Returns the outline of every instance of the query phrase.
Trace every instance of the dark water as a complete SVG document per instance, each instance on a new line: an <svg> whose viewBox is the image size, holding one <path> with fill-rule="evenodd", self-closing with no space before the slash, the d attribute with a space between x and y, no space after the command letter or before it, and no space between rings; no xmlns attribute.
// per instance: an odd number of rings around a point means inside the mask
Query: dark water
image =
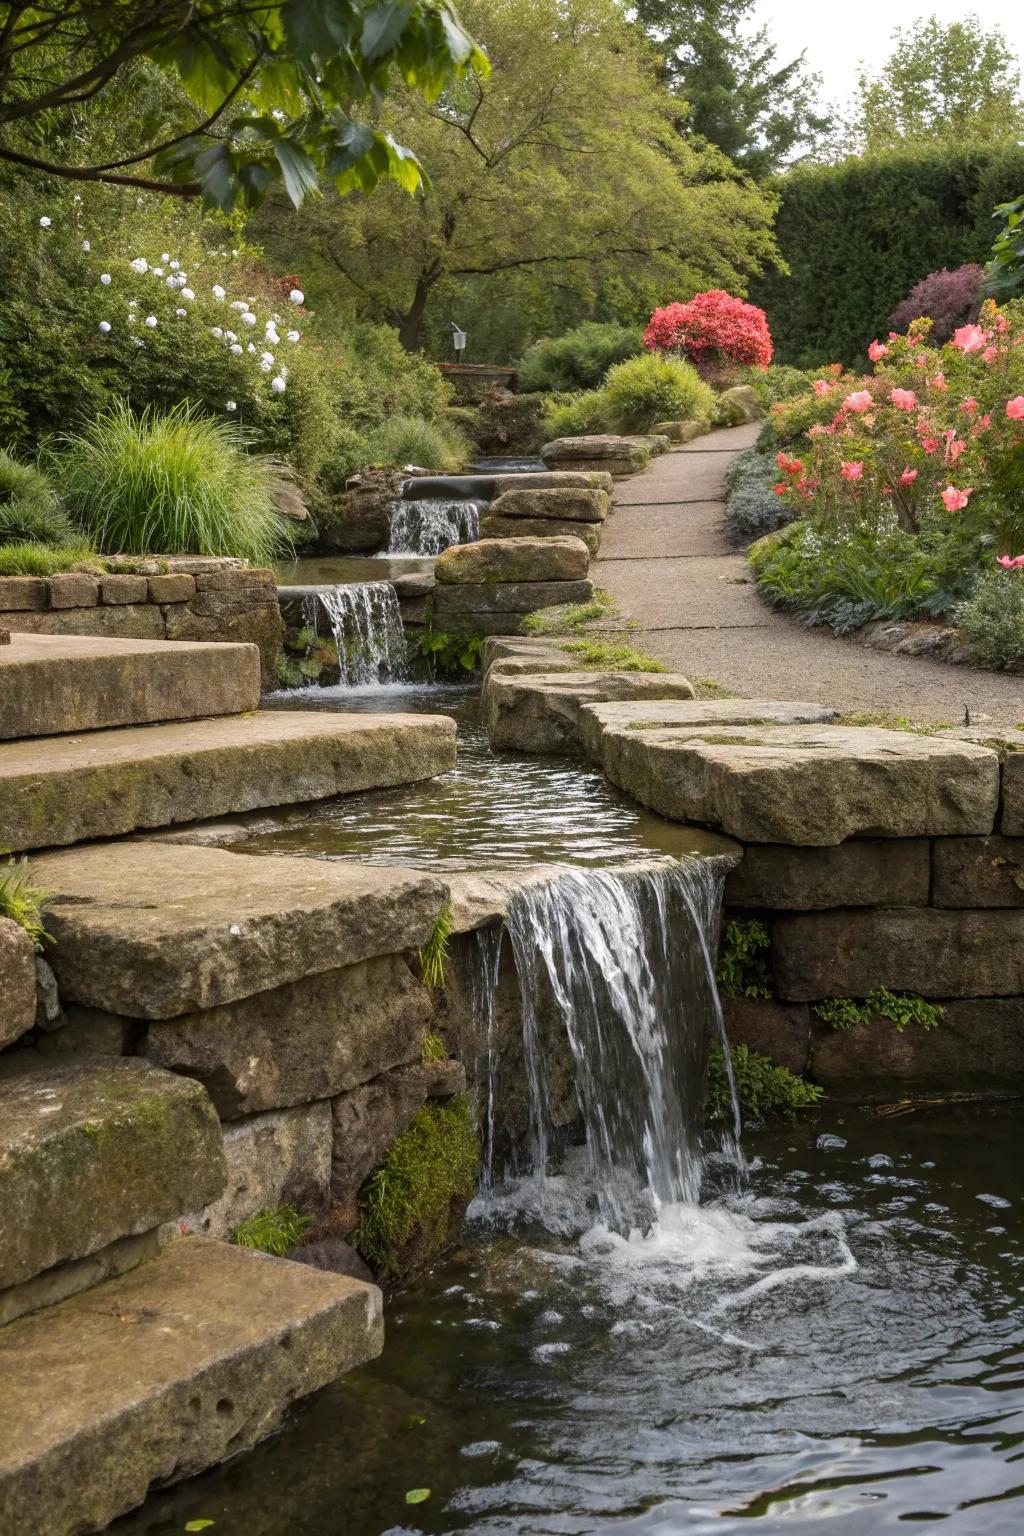
<svg viewBox="0 0 1024 1536"><path fill-rule="evenodd" d="M867 1536L915 1528L964 1536L1010 1536L1024 1529L1024 1250L1019 1213L1024 1124L1005 1121L847 1118L748 1138L752 1167L745 1191L665 1213L661 1232L648 1240L492 1234L479 1222L460 1255L392 1304L384 1356L328 1389L281 1434L248 1457L155 1498L116 1528L120 1536L157 1536L199 1518L214 1520L213 1536L369 1536L453 1532L508 1536L603 1532L622 1536L759 1531ZM426 1502L408 1505L407 1491L430 1488Z"/></svg>
<svg viewBox="0 0 1024 1536"><path fill-rule="evenodd" d="M696 848L712 849L721 846L711 834L676 826L643 809L609 785L602 774L571 760L492 753L480 724L477 688L469 686L301 690L273 697L271 707L308 709L430 712L455 716L459 729L459 761L454 771L424 783L348 796L308 809L276 813L277 830L255 836L244 845L248 851L322 853L383 863L416 864L428 860L433 868L450 871L549 862L589 865L621 862L656 853L680 855Z"/></svg>

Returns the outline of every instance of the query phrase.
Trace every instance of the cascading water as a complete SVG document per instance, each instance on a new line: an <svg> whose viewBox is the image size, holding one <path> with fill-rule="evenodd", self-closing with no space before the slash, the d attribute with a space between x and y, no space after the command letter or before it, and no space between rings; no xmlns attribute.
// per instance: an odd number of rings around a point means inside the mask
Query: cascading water
<svg viewBox="0 0 1024 1536"><path fill-rule="evenodd" d="M319 587L306 601L305 622L319 632L324 619L337 645L342 686L363 687L403 681L407 674L407 656L404 632L395 588L388 581Z"/></svg>
<svg viewBox="0 0 1024 1536"><path fill-rule="evenodd" d="M479 507L476 502L463 499L431 499L396 500L391 505L388 555L407 555L436 556L452 545L476 541L479 537Z"/></svg>

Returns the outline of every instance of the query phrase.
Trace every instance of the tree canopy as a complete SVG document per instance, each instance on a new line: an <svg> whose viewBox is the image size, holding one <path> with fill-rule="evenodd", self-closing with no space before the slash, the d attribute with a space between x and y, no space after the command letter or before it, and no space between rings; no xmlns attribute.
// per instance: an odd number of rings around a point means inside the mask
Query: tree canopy
<svg viewBox="0 0 1024 1536"><path fill-rule="evenodd" d="M417 157L371 119L396 80L430 102L471 70L486 75L487 59L462 25L449 0L292 0L255 7L232 0L105 0L63 0L53 5L11 0L0 8L0 161L82 182L96 181L202 198L222 210L257 206L270 190L282 185L295 206L323 180L341 191L368 190L387 177L413 192L423 180ZM191 110L182 125L106 162L84 164L39 153L39 140L52 140L53 117L93 101L139 61L148 61L180 79Z"/></svg>

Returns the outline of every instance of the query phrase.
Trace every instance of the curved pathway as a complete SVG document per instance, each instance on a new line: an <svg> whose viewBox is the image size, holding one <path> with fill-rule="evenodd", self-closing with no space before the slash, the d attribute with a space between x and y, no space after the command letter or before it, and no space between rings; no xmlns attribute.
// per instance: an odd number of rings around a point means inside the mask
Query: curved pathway
<svg viewBox="0 0 1024 1536"><path fill-rule="evenodd" d="M712 679L739 695L818 701L847 712L886 711L920 720L962 724L966 707L974 724L1012 725L1024 720L1024 677L879 652L821 630L809 630L760 602L744 554L726 543L723 524L723 480L730 458L755 442L759 427L750 425L716 432L655 459L648 471L618 483L615 512L605 526L600 557L592 574L637 624L636 638L651 654L690 677Z"/></svg>

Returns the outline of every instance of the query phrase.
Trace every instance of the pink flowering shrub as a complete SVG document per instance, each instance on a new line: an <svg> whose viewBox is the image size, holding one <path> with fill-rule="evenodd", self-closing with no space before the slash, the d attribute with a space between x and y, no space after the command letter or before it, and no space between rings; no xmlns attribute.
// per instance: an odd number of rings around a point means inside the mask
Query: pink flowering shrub
<svg viewBox="0 0 1024 1536"><path fill-rule="evenodd" d="M773 352L772 341L764 311L720 289L714 289L698 294L686 304L674 303L654 311L643 336L645 350L680 353L706 377L728 367L743 365L766 369L771 363Z"/></svg>
<svg viewBox="0 0 1024 1536"><path fill-rule="evenodd" d="M906 332L914 320L924 317L932 319L932 335L935 341L944 343L950 339L955 328L977 318L981 302L985 271L980 265L967 264L955 269L943 269L933 272L919 282L889 317L889 326L895 332Z"/></svg>

